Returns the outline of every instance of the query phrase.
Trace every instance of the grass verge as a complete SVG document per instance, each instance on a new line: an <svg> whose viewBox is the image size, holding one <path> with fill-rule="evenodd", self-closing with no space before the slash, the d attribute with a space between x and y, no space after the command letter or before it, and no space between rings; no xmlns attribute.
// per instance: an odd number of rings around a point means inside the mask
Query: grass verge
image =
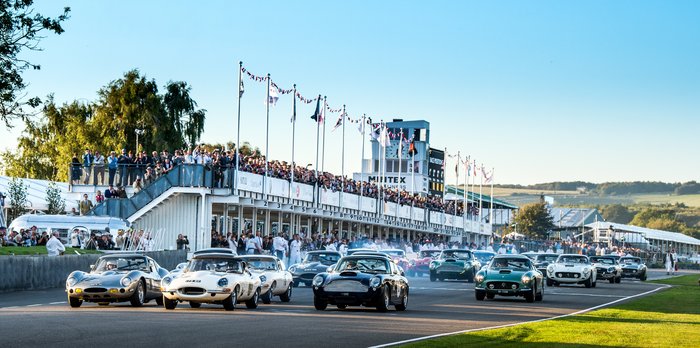
<svg viewBox="0 0 700 348"><path fill-rule="evenodd" d="M700 286L698 286L698 275L690 275L654 282L656 283L673 285L672 288L615 306L569 317L499 329L480 331L417 342L406 347L571 347L595 347L599 346L616 347L700 347Z"/></svg>
<svg viewBox="0 0 700 348"><path fill-rule="evenodd" d="M21 247L12 246L8 247L0 247L0 256L17 255L46 255L47 253L46 246ZM75 249L68 247L66 247L65 255L75 255L77 250L78 254L99 254L102 252L95 250L89 250Z"/></svg>

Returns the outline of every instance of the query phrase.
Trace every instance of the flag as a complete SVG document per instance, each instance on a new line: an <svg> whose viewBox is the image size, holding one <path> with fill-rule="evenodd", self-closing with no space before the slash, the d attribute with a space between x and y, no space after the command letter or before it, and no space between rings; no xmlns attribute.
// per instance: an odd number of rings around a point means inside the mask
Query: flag
<svg viewBox="0 0 700 348"><path fill-rule="evenodd" d="M332 129L331 131L333 131L335 130L342 125L343 121L343 115L341 115L338 119L336 123Z"/></svg>
<svg viewBox="0 0 700 348"><path fill-rule="evenodd" d="M418 152L417 151L415 145L414 139L411 139L409 146L409 151L408 149L409 154L414 155Z"/></svg>
<svg viewBox="0 0 700 348"><path fill-rule="evenodd" d="M458 163L456 163L455 166L455 172L458 177Z"/></svg>
<svg viewBox="0 0 700 348"><path fill-rule="evenodd" d="M474 159L473 164L473 168L472 166L473 172L473 176L477 176L477 173L476 162Z"/></svg>
<svg viewBox="0 0 700 348"><path fill-rule="evenodd" d="M388 147L389 146L391 142L390 141L388 128L384 125L382 125L382 130L381 132L379 141L381 146L386 147Z"/></svg>
<svg viewBox="0 0 700 348"><path fill-rule="evenodd" d="M277 89L274 86L270 85L269 90L269 94L268 101L267 101L270 105L275 106L277 101L278 101L279 97L277 93Z"/></svg>
<svg viewBox="0 0 700 348"><path fill-rule="evenodd" d="M360 121L358 126L358 130L360 134L364 134L365 132L365 124L366 124L365 120L365 116L364 115L362 121Z"/></svg>
<svg viewBox="0 0 700 348"><path fill-rule="evenodd" d="M241 98L244 93L244 84L242 79L240 80L239 89L239 98Z"/></svg>
<svg viewBox="0 0 700 348"><path fill-rule="evenodd" d="M296 96L293 96L294 99L293 104L293 113L290 122L294 123L296 119Z"/></svg>
<svg viewBox="0 0 700 348"><path fill-rule="evenodd" d="M311 117L311 119L318 122L319 123L321 123L323 119L323 115L321 114L320 105L321 98L318 98L316 108L314 113Z"/></svg>

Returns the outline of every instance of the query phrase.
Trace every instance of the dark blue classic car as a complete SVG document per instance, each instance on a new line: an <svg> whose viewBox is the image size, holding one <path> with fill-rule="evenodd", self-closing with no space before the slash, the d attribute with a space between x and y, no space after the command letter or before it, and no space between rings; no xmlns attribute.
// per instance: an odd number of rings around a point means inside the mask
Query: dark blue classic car
<svg viewBox="0 0 700 348"><path fill-rule="evenodd" d="M291 265L288 270L293 275L293 285L296 287L302 284L310 286L313 279L317 274L327 271L329 267L335 265L342 256L338 251L310 251L301 262L302 263Z"/></svg>
<svg viewBox="0 0 700 348"><path fill-rule="evenodd" d="M357 255L344 257L328 272L320 273L313 279L314 305L317 310L325 310L329 304L336 305L340 310L350 306L360 306L375 307L380 311L386 311L392 304L397 311L404 311L407 306L409 290L409 283L397 265L389 257L378 254L373 255Z"/></svg>

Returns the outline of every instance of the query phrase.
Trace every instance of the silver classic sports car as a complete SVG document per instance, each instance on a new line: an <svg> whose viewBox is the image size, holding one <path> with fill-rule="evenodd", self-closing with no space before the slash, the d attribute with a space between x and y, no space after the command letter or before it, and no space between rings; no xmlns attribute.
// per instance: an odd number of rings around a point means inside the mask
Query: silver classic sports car
<svg viewBox="0 0 700 348"><path fill-rule="evenodd" d="M111 254L100 257L95 265L91 266L91 272L75 271L70 274L66 281L66 290L68 297L68 301L71 307L80 307L83 302L96 302L101 305L107 305L114 302L130 302L132 306L138 307L151 300L155 299L158 304L162 306L162 296L160 289L162 278L168 275L168 271L161 267L150 257L138 254Z"/></svg>

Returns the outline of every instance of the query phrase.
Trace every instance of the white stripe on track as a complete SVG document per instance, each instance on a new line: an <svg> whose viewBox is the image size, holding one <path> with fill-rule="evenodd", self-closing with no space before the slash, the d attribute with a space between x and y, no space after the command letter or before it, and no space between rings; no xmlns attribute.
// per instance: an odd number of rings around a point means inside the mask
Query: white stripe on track
<svg viewBox="0 0 700 348"><path fill-rule="evenodd" d="M388 347L436 338L441 337L454 335L473 332L495 329L510 327L525 324L541 322L550 320L563 318L585 313L620 302L630 299L650 294L662 289L670 288L671 286L667 285L663 285L647 292L629 296L606 303L571 313L548 318L539 319L509 324L500 325L488 327L465 330L447 333L438 334L400 341L377 345L368 348L379 348Z"/></svg>

